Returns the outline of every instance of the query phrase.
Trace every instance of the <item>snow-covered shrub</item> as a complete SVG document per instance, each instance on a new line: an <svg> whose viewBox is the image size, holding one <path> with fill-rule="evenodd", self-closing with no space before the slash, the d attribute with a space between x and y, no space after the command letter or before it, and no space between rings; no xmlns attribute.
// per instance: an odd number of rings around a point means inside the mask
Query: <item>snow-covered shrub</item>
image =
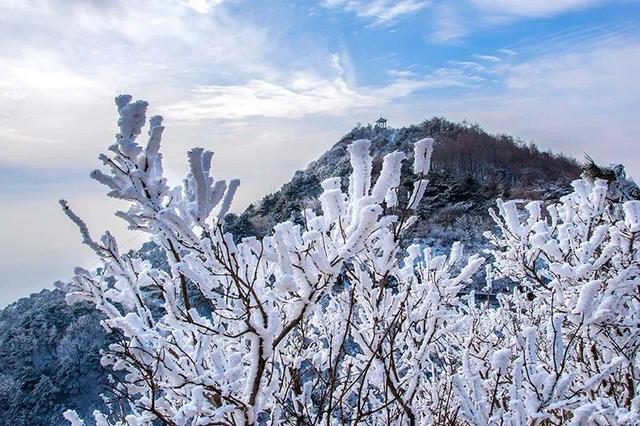
<svg viewBox="0 0 640 426"><path fill-rule="evenodd" d="M106 315L104 326L120 338L102 358L102 363L121 373L113 391L125 403L109 415L95 414L97 424L286 424L493 424L632 423L638 420L638 244L640 209L638 202L610 199L605 182L576 181L575 192L545 211L540 203L499 202L499 212L493 214L498 230L487 235L493 245L494 267L485 269L489 288L493 279L506 278L518 282L514 292L500 296L498 307L475 303L474 293L464 296L462 291L485 262L478 254L465 258L461 243L454 243L448 255L435 255L429 247L413 245L401 251L402 234L416 221L415 212L426 190L433 140L419 140L415 146L413 168L416 177L411 194L402 194L400 174L405 154L396 151L385 156L378 179L373 182L369 140L355 140L348 148L352 169L346 193L339 177L323 180L320 211L303 210L303 224L281 222L264 239L248 238L238 241L224 231L224 220L238 182L216 181L211 174L212 153L199 148L189 151L190 172L181 186L170 188L164 178L159 148L163 128L159 117L150 118L147 145L137 143L146 119L146 103L122 96L115 98L120 116L117 140L101 158L110 172L94 171L92 177L110 188L110 196L130 201L129 211L116 213L134 229L146 231L167 254L168 267L153 268L149 262L120 252L114 238L106 232L99 241L92 238L85 224L61 201L66 214L79 226L84 242L100 256L104 266L96 272L77 268L72 282L64 284L69 302L89 300ZM71 410L64 415L75 425L83 421Z"/></svg>
<svg viewBox="0 0 640 426"><path fill-rule="evenodd" d="M170 188L163 175L160 142L163 129L160 117L150 118L147 145L137 143L146 119L147 103L122 96L117 98L120 131L108 155L100 155L109 172L93 171L92 177L110 188L109 195L131 202L129 210L116 213L130 224L131 229L147 231L168 254L169 270L153 269L148 262L120 252L114 238L107 231L99 241L92 238L84 222L62 201L63 210L80 228L83 240L104 262L98 273L77 268L72 282L65 285L69 302L91 300L107 317L103 324L122 338L103 356L102 363L126 374L113 391L129 403L125 421L134 424L159 420L168 424L281 422L352 421L368 419L415 419L418 414L410 401L418 388L415 373L429 355L422 338L437 330L420 316L433 310L428 285L414 286L413 264L399 272L398 243L403 231L415 221L413 214L425 191L432 140L416 143L415 170L418 177L411 195L398 194L403 153L396 152L386 155L380 177L371 183L372 161L367 140L357 140L349 146L352 168L348 192L343 192L339 178L325 179L320 200L323 215L304 210L304 226L286 222L276 225L272 234L261 240L246 238L240 243L224 232L224 219L239 181L216 181L211 174L212 153L199 148L189 151L190 173L181 186ZM423 259L425 279L457 289L482 262L477 256L460 274L450 272L460 251L450 258ZM408 262L418 262L418 254L413 250ZM162 299L162 311L156 310L158 293ZM403 207L397 200L408 199Z"/></svg>
<svg viewBox="0 0 640 426"><path fill-rule="evenodd" d="M540 202L498 201L498 212L491 212L499 231L486 234L494 248L495 267L491 275L508 278L518 283L513 293L501 296L499 308L486 310L476 319L478 326L469 332L467 349L462 355L463 363L462 372L455 379L454 386L459 386L460 404L460 418L474 424L498 423L515 424L638 424L640 420L640 278L640 201L620 199L615 182L583 180L573 182L573 192L545 209Z"/></svg>
<svg viewBox="0 0 640 426"><path fill-rule="evenodd" d="M591 425L640 425L640 201L622 198L615 182L581 180L573 182L573 192L561 198L559 203L545 207L538 201L531 202L498 200L498 211L490 211L497 230L485 233L492 246L490 253L495 262L486 269L487 289L491 289L493 279L508 279L515 284L512 292L498 295L498 307L476 304L472 292L463 310L456 317L456 327L443 328L447 343L435 355L438 362L426 379L425 403L421 415L426 424Z"/></svg>

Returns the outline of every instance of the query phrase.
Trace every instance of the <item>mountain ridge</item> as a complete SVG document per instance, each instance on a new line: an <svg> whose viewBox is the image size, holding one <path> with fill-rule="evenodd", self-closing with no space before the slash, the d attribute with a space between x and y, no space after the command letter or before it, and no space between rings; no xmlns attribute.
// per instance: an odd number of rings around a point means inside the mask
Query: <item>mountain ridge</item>
<svg viewBox="0 0 640 426"><path fill-rule="evenodd" d="M371 125L355 127L316 160L312 161L305 169L296 171L293 177L278 190L249 205L241 214L229 214L226 219L226 228L238 238L252 235L265 236L276 223L290 219L301 222L300 212L304 207L319 208L310 201L321 193L321 180L337 176L345 178L351 171L346 147L354 140L364 138L372 140L371 149L374 160L373 177L379 173L383 155L396 150L403 151L407 157L404 163L402 184L409 189L410 165L412 159L414 142L425 137L435 138L432 168L428 177L430 181L426 198L418 212L421 221L445 226L453 204L457 204L457 209L473 208L473 215L493 203L496 197L511 198L556 199L568 191L569 183L580 175L580 167L576 160L565 155L539 151L534 144L526 144L509 136L489 134L476 124L456 123L437 116L419 124L396 129L375 127ZM425 226L418 226L416 232L419 237L426 237L429 233ZM459 205L471 201L472 206ZM488 220L488 214L484 214L484 221Z"/></svg>

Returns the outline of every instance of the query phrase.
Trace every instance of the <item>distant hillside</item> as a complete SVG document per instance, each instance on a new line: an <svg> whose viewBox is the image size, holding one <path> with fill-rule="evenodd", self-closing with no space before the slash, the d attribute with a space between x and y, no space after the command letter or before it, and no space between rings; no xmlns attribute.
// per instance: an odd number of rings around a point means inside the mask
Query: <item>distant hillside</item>
<svg viewBox="0 0 640 426"><path fill-rule="evenodd" d="M574 159L538 150L534 144L526 144L509 136L489 134L476 125L454 123L442 118L433 118L420 124L398 129L380 129L370 126L354 128L329 150L305 169L297 172L280 190L266 196L258 202L249 206L242 214L227 216L227 228L239 238L251 235L266 235L276 223L293 218L300 222L299 211L304 207L318 208L312 201L321 193L320 182L328 177L337 176L347 177L350 172L349 158L346 148L354 140L364 138L372 140L372 153L375 159L374 176L379 173L383 155L396 150L404 151L408 155L403 172L403 182L409 187L414 142L425 137L432 137L435 141L432 170L429 176L430 183L425 200L418 212L420 221L414 231L414 237L431 240L447 245L454 239L477 241L480 237L479 226L488 225L487 209L497 197L542 199L559 197L565 192L570 182L580 175L580 167Z"/></svg>
<svg viewBox="0 0 640 426"><path fill-rule="evenodd" d="M67 305L60 290L44 290L39 293L20 299L0 312L0 425L15 426L58 425L65 423L61 413L70 408L77 410L88 417L92 411L102 406L101 394L108 377L100 365L100 350L106 348L109 338L99 322L101 316L90 304Z"/></svg>

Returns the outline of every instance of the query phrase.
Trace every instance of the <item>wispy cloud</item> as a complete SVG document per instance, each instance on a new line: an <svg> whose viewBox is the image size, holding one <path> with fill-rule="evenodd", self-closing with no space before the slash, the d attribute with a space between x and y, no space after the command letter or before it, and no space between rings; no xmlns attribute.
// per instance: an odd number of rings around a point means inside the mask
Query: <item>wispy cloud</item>
<svg viewBox="0 0 640 426"><path fill-rule="evenodd" d="M501 48L502 49L498 49L498 52L504 55L511 56L515 56L519 54L514 50L513 49Z"/></svg>
<svg viewBox="0 0 640 426"><path fill-rule="evenodd" d="M323 0L322 4L328 8L342 9L348 12L355 13L358 17L367 19L378 25L390 24L402 17L413 14L425 8L429 3L429 1L423 0Z"/></svg>
<svg viewBox="0 0 640 426"><path fill-rule="evenodd" d="M432 43L449 45L458 43L476 33L487 33L497 27L502 27L513 25L524 20L548 18L593 7L606 3L606 0L453 0L445 2L441 2L429 5L425 10L425 19L432 23L429 38Z"/></svg>
<svg viewBox="0 0 640 426"><path fill-rule="evenodd" d="M473 55L473 59L474 58L481 61L488 62L496 63L501 61L502 60L498 57L493 55L481 54L480 54Z"/></svg>
<svg viewBox="0 0 640 426"><path fill-rule="evenodd" d="M311 114L342 114L355 107L369 107L381 102L368 95L349 88L343 80L324 80L306 75L301 75L288 84L281 85L261 80L252 80L242 85L215 85L199 86L194 90L193 99L178 102L164 108L164 115L173 119L195 121L206 119L240 119L250 117L298 118Z"/></svg>
<svg viewBox="0 0 640 426"><path fill-rule="evenodd" d="M486 66L474 61L450 61L451 66L456 66L461 67L468 70L478 72L482 72L487 70Z"/></svg>
<svg viewBox="0 0 640 426"><path fill-rule="evenodd" d="M323 78L307 73L298 73L287 83L279 83L260 80L253 80L241 85L208 85L195 88L192 99L182 101L169 105L163 109L164 115L173 119L185 121L196 121L220 119L230 119L235 120L253 117L263 117L293 119L311 115L324 115L335 116L352 115L357 111L379 107L404 98L421 90L450 87L460 87L477 82L479 77L457 69L439 69L429 74L422 75L406 70L386 70L392 79L385 84L377 86L364 86L350 85L344 75L340 61L336 62L337 55L333 55L330 63L336 74L329 78Z"/></svg>
<svg viewBox="0 0 640 426"><path fill-rule="evenodd" d="M523 17L546 17L560 14L579 9L583 9L603 2L603 0L471 0L472 5L485 12L500 15Z"/></svg>
<svg viewBox="0 0 640 426"><path fill-rule="evenodd" d="M405 69L387 69L387 74L393 77L404 78L410 78L418 76L416 75L418 74L413 71Z"/></svg>
<svg viewBox="0 0 640 426"><path fill-rule="evenodd" d="M223 3L224 0L188 0L188 6L197 11L201 13L207 13L217 6Z"/></svg>
<svg viewBox="0 0 640 426"><path fill-rule="evenodd" d="M96 152L96 145L80 140L89 132L83 127L91 126L105 136L110 134L112 109L110 99L117 93L135 91L134 95L143 96L155 103L174 102L200 82L210 79L222 81L238 78L268 77L278 72L275 59L282 51L275 52L267 29L236 18L221 8L223 2L209 0L199 5L209 9L215 5L215 13L204 14L193 9L194 4L170 1L110 2L0 2L0 25L3 41L0 45L0 128L17 130L0 134L4 148L0 154L0 161L28 164L37 164L55 158L65 166L72 165L80 166ZM44 138L58 142L45 144L39 142Z"/></svg>
<svg viewBox="0 0 640 426"><path fill-rule="evenodd" d="M470 27L464 20L456 4L452 2L439 4L432 10L434 28L431 32L430 39L436 43L441 44L448 44L456 42L469 34Z"/></svg>
<svg viewBox="0 0 640 426"><path fill-rule="evenodd" d="M471 34L481 31L487 31L496 26L503 26L527 19L551 17L596 6L607 2L609 0L449 0L441 2L435 2L428 0L322 0L322 4L325 8L345 11L353 14L374 26L388 26L396 23L399 19L419 13L423 13L425 22L430 22L429 40L437 44L456 44Z"/></svg>

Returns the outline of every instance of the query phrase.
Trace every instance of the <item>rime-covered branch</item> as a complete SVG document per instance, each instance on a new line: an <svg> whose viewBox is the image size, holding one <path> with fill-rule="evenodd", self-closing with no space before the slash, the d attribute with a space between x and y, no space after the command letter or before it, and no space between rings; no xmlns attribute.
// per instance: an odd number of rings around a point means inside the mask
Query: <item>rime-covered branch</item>
<svg viewBox="0 0 640 426"><path fill-rule="evenodd" d="M78 226L83 240L100 258L103 266L95 272L76 267L74 278L64 286L68 302L89 301L105 314L104 327L120 337L103 355L101 363L120 373L113 391L125 406L124 415L95 413L95 422L101 425L278 424L633 424L639 421L640 296L639 292L640 202L623 199L603 181L576 180L573 192L555 205L498 200L494 231L486 234L492 247L490 265L478 254L465 255L462 244L456 243L444 254L415 243L403 250L402 240L425 193L434 140L425 138L414 145L413 168L416 178L410 195L400 187L403 152L386 154L378 179L373 179L370 140L355 140L348 149L353 170L345 193L340 177L323 180L320 209L303 211L304 224L284 221L263 239L249 238L238 241L224 230L224 220L240 181L216 180L212 173L212 152L197 147L188 152L189 173L180 185L170 188L163 173L161 147L163 129L161 117L151 117L145 146L138 141L146 122L147 103L119 95L116 99L119 131L107 154L99 156L105 167L91 176L107 187L109 196L128 201L128 210L116 213L133 229L144 231L167 252L168 268L155 270L148 262L120 252L114 238L108 232L96 243L83 221L61 201L65 214ZM496 279L512 280L514 291L500 295L496 305L477 302L469 283L485 264L488 289ZM64 414L74 426L84 423L74 412Z"/></svg>

